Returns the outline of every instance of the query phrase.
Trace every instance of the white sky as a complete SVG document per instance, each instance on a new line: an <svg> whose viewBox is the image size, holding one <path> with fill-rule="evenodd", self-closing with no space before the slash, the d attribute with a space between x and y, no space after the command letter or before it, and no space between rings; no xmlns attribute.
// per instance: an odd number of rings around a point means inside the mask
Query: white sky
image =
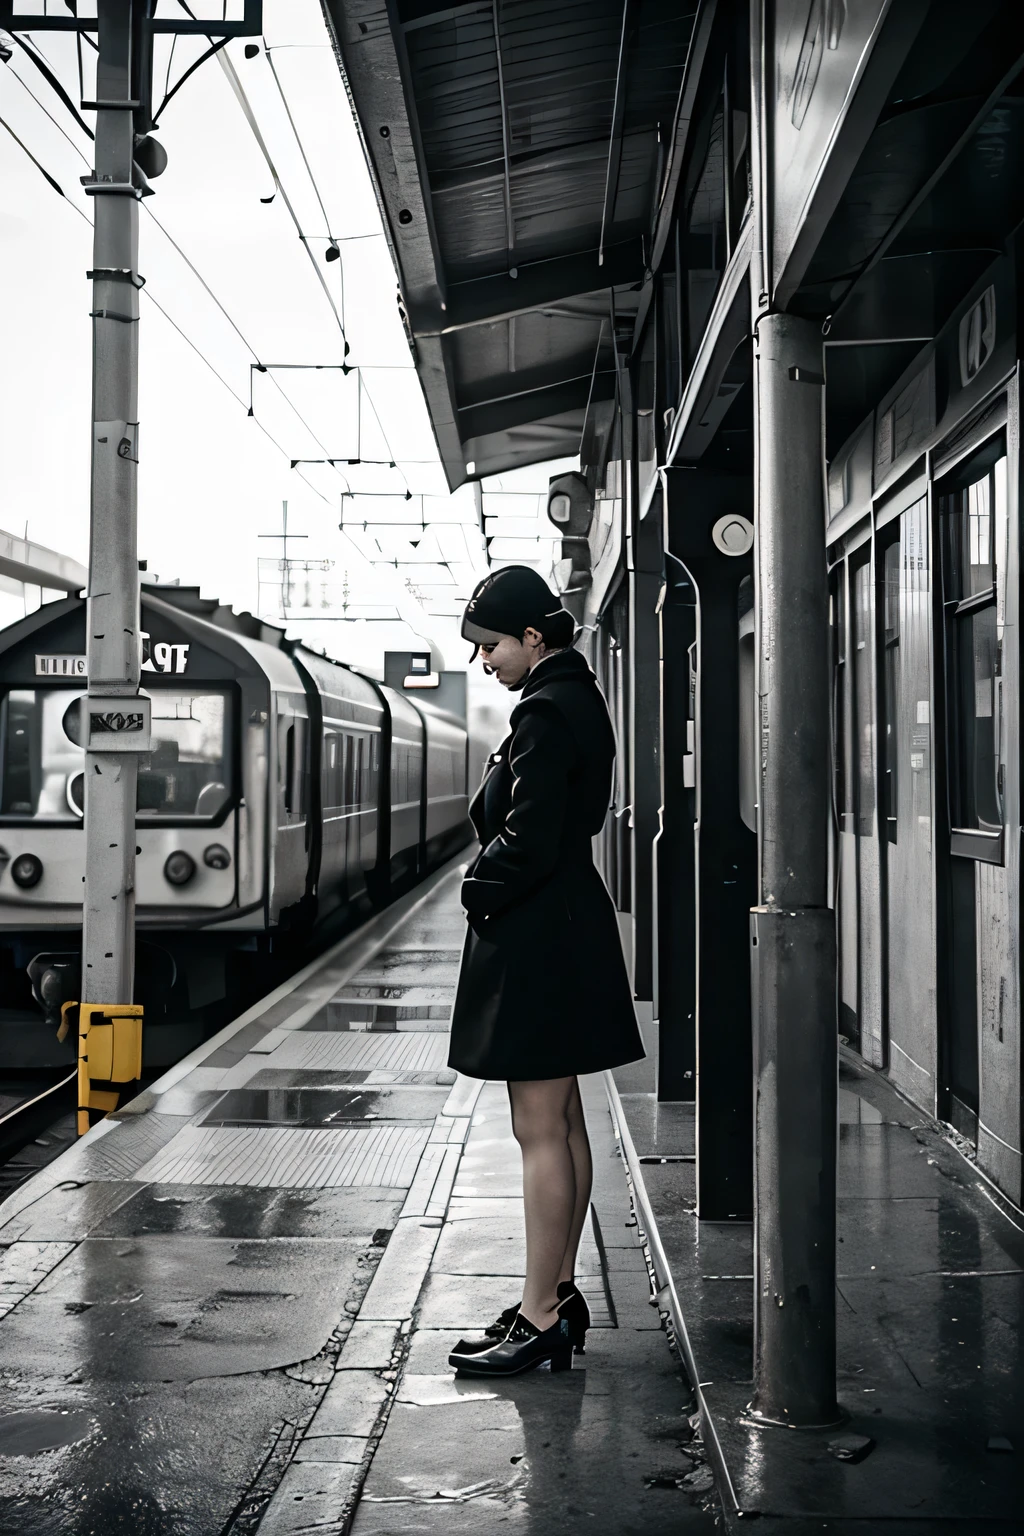
<svg viewBox="0 0 1024 1536"><path fill-rule="evenodd" d="M419 545L416 589L435 616L416 627L441 645L450 666L466 663L453 614L486 566L471 486L449 497L396 305L397 283L351 112L317 0L264 0L265 51L247 61L241 39L226 49L320 272L344 320L353 372L343 377L342 333L225 71L216 58L203 65L169 105L157 131L170 163L140 211L140 269L147 281L141 304L139 549L152 574L192 584L239 607L280 615L279 588L257 589L258 561L280 555L280 543L258 537L281 529L282 502L289 502L289 531L307 536L291 553L331 567L296 576L290 628L345 660L380 671L384 649L419 645L406 624L327 622L323 615L339 611L347 573L348 601L385 614L410 601L403 573L363 557L411 555L403 529L338 531L345 485L360 494L344 502L345 523L382 522L439 524ZM0 72L0 116L66 193L59 198L8 132L0 127L0 408L4 449L0 466L0 526L86 562L88 551L91 209L78 180L91 166L90 141L20 49ZM565 460L485 482L485 511L519 519L523 535L545 534L542 492ZM36 33L32 39L76 102L80 99L74 41L68 34ZM305 481L288 460L357 455L396 461L399 467L305 468ZM551 560L552 545L492 545L504 559ZM172 83L206 42L178 42L170 74ZM172 236L231 318L227 319L154 220ZM308 175L271 68L272 61L313 175ZM158 38L156 80L163 83L169 43ZM341 262L324 262L328 234L341 243ZM321 365L250 373L256 357L264 364ZM308 597L313 623L298 617Z"/></svg>

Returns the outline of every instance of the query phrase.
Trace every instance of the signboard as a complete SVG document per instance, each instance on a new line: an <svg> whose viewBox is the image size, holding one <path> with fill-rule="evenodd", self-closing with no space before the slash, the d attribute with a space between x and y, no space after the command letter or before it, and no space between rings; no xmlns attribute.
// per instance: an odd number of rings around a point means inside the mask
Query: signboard
<svg viewBox="0 0 1024 1536"><path fill-rule="evenodd" d="M142 671L180 675L187 672L190 643L151 642L149 634L142 632L143 650ZM87 659L85 655L69 654L35 654L35 676L40 677L86 681L87 677Z"/></svg>
<svg viewBox="0 0 1024 1536"><path fill-rule="evenodd" d="M87 677L85 655L45 655L35 654L35 676L40 677L49 677L83 679Z"/></svg>
<svg viewBox="0 0 1024 1536"><path fill-rule="evenodd" d="M151 699L145 695L114 697L106 699L91 698L84 702L88 721L88 738L85 744L86 750L93 752L131 753L148 753L152 750L151 729Z"/></svg>

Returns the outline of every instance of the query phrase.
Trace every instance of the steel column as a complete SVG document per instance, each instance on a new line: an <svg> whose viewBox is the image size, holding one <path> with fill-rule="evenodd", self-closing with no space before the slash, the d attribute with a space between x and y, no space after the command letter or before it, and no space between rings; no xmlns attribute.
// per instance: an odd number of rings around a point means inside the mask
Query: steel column
<svg viewBox="0 0 1024 1536"><path fill-rule="evenodd" d="M785 314L761 314L755 330L755 473L757 685L760 706L759 905L751 914L755 1106L755 1318L753 1411L766 1421L804 1427L836 1422L835 1261L838 1043L835 1010L835 941L833 916L827 905L827 845L829 818L829 748L828 594L825 556L822 453L823 353L820 325Z"/></svg>
<svg viewBox="0 0 1024 1536"><path fill-rule="evenodd" d="M85 187L94 198L93 295L93 417L90 549L87 618L87 658L90 721L94 701L120 699L137 702L140 676L140 602L137 552L138 194L133 184L134 116L132 109L132 5L119 0L100 0L95 176ZM85 810L86 873L84 911L82 1001L129 1005L133 999L137 751L92 750L86 721Z"/></svg>
<svg viewBox="0 0 1024 1536"><path fill-rule="evenodd" d="M632 550L634 567L630 571L630 760L632 844L633 988L637 1000L651 1000L653 988L654 899L653 874L655 841L658 831L660 796L659 681L659 617L657 609L663 579L662 518L652 510L636 527Z"/></svg>

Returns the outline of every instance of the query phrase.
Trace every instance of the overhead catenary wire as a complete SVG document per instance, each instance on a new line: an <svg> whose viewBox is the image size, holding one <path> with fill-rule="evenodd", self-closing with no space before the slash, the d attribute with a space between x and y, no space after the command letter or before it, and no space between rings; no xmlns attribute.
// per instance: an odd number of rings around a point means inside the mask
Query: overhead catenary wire
<svg viewBox="0 0 1024 1536"><path fill-rule="evenodd" d="M180 257L251 356L258 361L258 354L236 321L195 264L188 256L179 243L146 203L142 203L160 232ZM407 365L351 365L356 368L361 389L366 389L367 398L380 434L391 457L387 460L359 460L368 464L398 468L407 487L409 482L401 467L403 463L422 465L434 464L435 460L402 460L394 457L394 451L379 411L364 375L366 370L413 372L414 368L411 362ZM151 291L145 290L147 297L176 333L213 375L240 408L249 409L242 397L203 349L169 313ZM64 201L69 202L85 223L91 227L91 220L75 201L66 194L60 184L7 122L1 123L50 186ZM302 471L302 460L292 460L284 446L254 414L254 419L261 432L278 452L287 459L304 484L328 507L335 503ZM11 70L22 88L73 148L86 166L90 163L83 151L22 76L15 70ZM284 102L291 126L322 210L326 213L321 195L317 187L278 76L274 70L275 80ZM323 445L297 405L275 379L275 387L296 417L323 450ZM384 238L381 231L369 231L363 233L331 238L347 241ZM389 493L368 491L353 491L345 476L338 474L345 488L342 495L359 496L385 495ZM283 200L297 229L299 221L282 185ZM251 130L258 136L257 143L263 139L253 113L249 119ZM275 177L275 185L281 186L280 178L268 155L268 162ZM79 126L92 137L87 125L78 117ZM314 260L314 269L323 288L322 275ZM338 464L330 462L324 449L325 457L331 468L338 472ZM487 494L530 494L525 492L487 492ZM449 565L450 561L442 557L440 564ZM303 241L311 260L313 255Z"/></svg>
<svg viewBox="0 0 1024 1536"><path fill-rule="evenodd" d="M225 52L219 52L217 57L271 174L276 189L280 194L301 242L335 318L346 353L348 348L343 319L314 254L310 249L295 210L273 160L247 95L232 62Z"/></svg>
<svg viewBox="0 0 1024 1536"><path fill-rule="evenodd" d="M252 344L221 300L180 244L160 220L146 201L142 205L151 220L188 268L215 306L250 354L260 371L268 373L272 384L325 455L322 461L293 459L263 426L253 412L251 399L247 407L242 398L213 366L208 359L179 326L174 327L204 361L233 396L247 411L271 440L289 460L293 469L303 462L328 464L337 471L337 464L346 461L340 456L330 457L326 447L313 430L295 403L274 376L274 369L303 369L314 365L296 364L264 364ZM57 128L86 165L90 164L88 158L23 78L15 71L11 71L24 90ZM87 217L73 200L69 199L59 184L33 155L7 123L0 119L3 125L56 191L88 222ZM408 481L401 467L403 463L420 466L432 465L435 460L367 460L360 456L357 462L379 467L396 467L408 487ZM366 393L390 455L392 450L371 397ZM147 294L169 321L170 317L151 294ZM346 364L332 366L346 366L359 373L362 388L361 367ZM393 366L393 371L411 371L411 367ZM348 491L348 479L339 472L339 476ZM312 486L307 476L299 473L305 484ZM390 365L371 365L387 370ZM366 238L364 235L351 238Z"/></svg>

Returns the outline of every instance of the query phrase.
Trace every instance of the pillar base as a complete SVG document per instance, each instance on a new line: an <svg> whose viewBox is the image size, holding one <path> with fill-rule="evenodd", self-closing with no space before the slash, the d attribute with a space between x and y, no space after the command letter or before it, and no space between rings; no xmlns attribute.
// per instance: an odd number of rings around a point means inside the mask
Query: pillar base
<svg viewBox="0 0 1024 1536"><path fill-rule="evenodd" d="M755 1391L751 1411L760 1422L801 1427L831 1426L842 1420L836 1397L836 1327L835 1318L836 1228L835 1198L838 1126L838 1042L835 1007L835 914L824 908L789 910L754 908L751 913L755 1112Z"/></svg>

